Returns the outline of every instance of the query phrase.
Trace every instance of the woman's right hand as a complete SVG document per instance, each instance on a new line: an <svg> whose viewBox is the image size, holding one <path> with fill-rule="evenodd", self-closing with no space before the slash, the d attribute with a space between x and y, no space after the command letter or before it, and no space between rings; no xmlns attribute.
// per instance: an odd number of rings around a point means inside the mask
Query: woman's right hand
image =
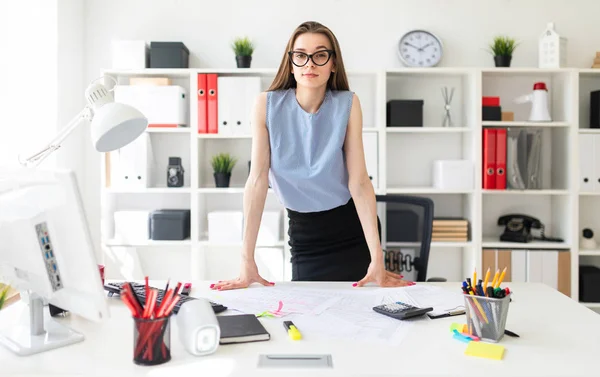
<svg viewBox="0 0 600 377"><path fill-rule="evenodd" d="M251 261L252 262L243 262L242 265L240 276L236 279L224 281L219 281L218 283L209 285L212 290L226 290L246 288L251 284L255 282L259 283L265 286L272 286L276 283L269 282L263 278L259 275L257 266L255 262Z"/></svg>

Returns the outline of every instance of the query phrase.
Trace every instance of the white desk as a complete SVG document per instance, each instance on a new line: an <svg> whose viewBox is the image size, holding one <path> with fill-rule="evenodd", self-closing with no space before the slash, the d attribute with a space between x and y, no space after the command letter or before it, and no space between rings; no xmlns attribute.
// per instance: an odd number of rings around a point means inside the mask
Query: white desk
<svg viewBox="0 0 600 377"><path fill-rule="evenodd" d="M118 299L111 299L111 318L105 323L98 325L75 317L61 320L87 336L85 342L29 357L17 357L4 348L0 349L0 376L175 376L213 377L226 376L304 376L308 375L337 376L484 376L488 377L499 376L600 376L600 316L549 287L539 284L514 284L509 285L514 292L506 327L522 337L516 338L504 337L500 343L506 347L504 359L500 361L464 356L466 344L452 338L449 327L452 322L465 323L465 316L418 321L401 345L397 347L357 344L341 341L312 341L309 333L300 341L289 340L280 319L260 318L271 335L271 341L220 346L216 353L202 357L195 357L187 353L179 342L176 321L172 321L172 360L162 366L140 367L132 363L132 323L129 312ZM334 368L330 369L300 370L270 370L257 368L258 355L276 353L315 353L332 354ZM325 289L347 287L354 290L349 284L333 283L301 283ZM210 283L195 281L192 295L200 296ZM434 283L453 291L459 288L459 283Z"/></svg>

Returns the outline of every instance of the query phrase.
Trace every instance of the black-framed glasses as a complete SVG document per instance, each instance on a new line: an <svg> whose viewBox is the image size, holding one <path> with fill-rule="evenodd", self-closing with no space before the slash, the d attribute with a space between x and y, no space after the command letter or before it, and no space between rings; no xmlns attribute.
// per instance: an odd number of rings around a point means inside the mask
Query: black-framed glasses
<svg viewBox="0 0 600 377"><path fill-rule="evenodd" d="M296 66L299 67L305 66L308 63L309 59L313 61L314 64L318 66L322 66L328 63L331 57L335 55L334 50L321 50L312 54L308 54L304 52L296 51L289 51L288 54L292 63Z"/></svg>

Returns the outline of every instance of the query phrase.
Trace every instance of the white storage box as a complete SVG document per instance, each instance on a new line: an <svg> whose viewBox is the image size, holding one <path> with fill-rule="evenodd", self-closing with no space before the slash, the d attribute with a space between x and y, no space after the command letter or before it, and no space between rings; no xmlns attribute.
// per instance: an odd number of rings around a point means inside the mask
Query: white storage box
<svg viewBox="0 0 600 377"><path fill-rule="evenodd" d="M113 187L126 189L135 188L144 188L151 187L151 178L152 168L155 162L153 154L151 139L147 133L144 133L131 143L115 152L115 168L114 166L116 176L112 181Z"/></svg>
<svg viewBox="0 0 600 377"><path fill-rule="evenodd" d="M234 242L241 242L243 234L243 212L239 211L212 211L207 214L208 220L208 242L223 242L227 243Z"/></svg>
<svg viewBox="0 0 600 377"><path fill-rule="evenodd" d="M281 212L277 211L264 211L262 216L261 223L258 234L257 239L257 246L262 245L271 245L276 243L281 240L280 222L281 224Z"/></svg>
<svg viewBox="0 0 600 377"><path fill-rule="evenodd" d="M114 213L115 233L114 237L115 241L121 242L127 244L147 243L149 239L149 233L148 220L150 211L131 211L128 210L124 211L117 211Z"/></svg>
<svg viewBox="0 0 600 377"><path fill-rule="evenodd" d="M188 122L187 111L187 96L186 89L178 85L162 86L140 85L117 85L114 89L114 94L115 102L119 102L131 105L141 111L148 119L149 123L149 127L156 126L187 126Z"/></svg>
<svg viewBox="0 0 600 377"><path fill-rule="evenodd" d="M112 69L143 69L149 67L150 49L147 43L143 40L116 40L112 42Z"/></svg>
<svg viewBox="0 0 600 377"><path fill-rule="evenodd" d="M466 189L464 190L473 189L474 183L473 175L474 171L472 162L468 160L437 160L433 162L433 186L438 189Z"/></svg>

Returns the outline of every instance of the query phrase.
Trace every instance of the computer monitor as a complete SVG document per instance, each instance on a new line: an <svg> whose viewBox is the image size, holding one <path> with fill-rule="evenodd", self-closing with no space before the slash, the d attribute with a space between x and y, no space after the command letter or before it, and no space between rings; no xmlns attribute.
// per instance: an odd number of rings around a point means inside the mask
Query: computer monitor
<svg viewBox="0 0 600 377"><path fill-rule="evenodd" d="M74 172L65 170L20 169L0 170L0 278L29 297L0 311L0 342L18 355L29 355L83 341L85 335L66 327L50 316L45 308L47 302L75 315L79 315L93 321L101 321L109 316L107 303ZM13 315L18 309L26 315Z"/></svg>

